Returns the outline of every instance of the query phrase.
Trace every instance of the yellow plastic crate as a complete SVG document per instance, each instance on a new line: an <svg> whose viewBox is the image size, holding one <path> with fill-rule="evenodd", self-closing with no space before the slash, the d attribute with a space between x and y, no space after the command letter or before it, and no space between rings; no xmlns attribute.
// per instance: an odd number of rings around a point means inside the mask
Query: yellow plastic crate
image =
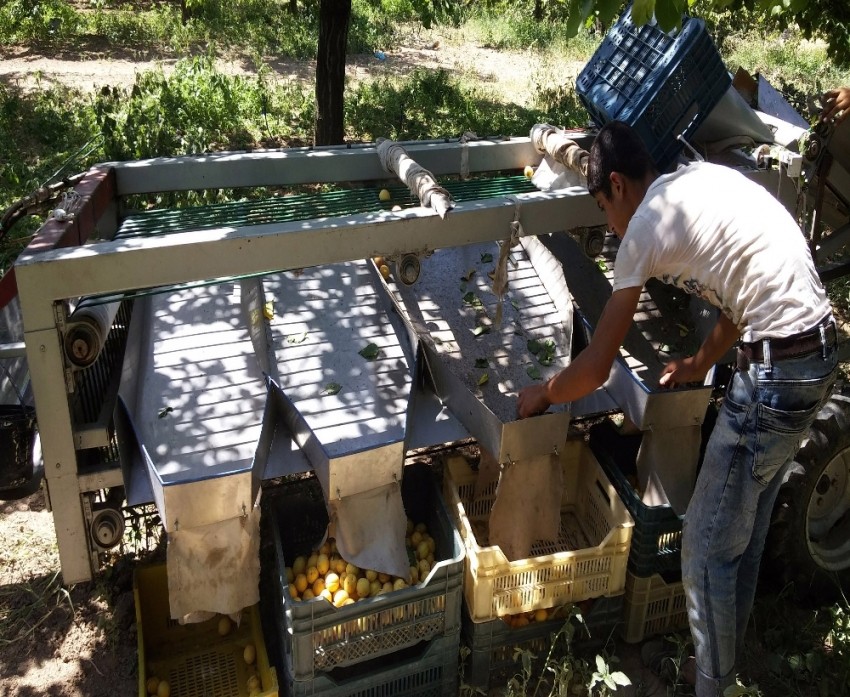
<svg viewBox="0 0 850 697"><path fill-rule="evenodd" d="M235 625L224 638L218 634L219 616L200 623L181 625L170 617L165 563L137 567L134 576L134 593L137 627L139 682L139 697L147 697L146 681L153 676L169 682L171 697L274 697L278 697L278 684L275 669L270 666L257 605L243 610L238 629ZM245 663L242 652L249 643L256 648L256 658L252 667ZM260 692L249 692L248 680L255 671L260 680Z"/></svg>
<svg viewBox="0 0 850 697"><path fill-rule="evenodd" d="M464 594L473 622L482 622L506 615L553 607L597 597L617 595L623 593L633 523L633 519L591 451L583 441L569 441L561 455L564 477L559 538L556 542L536 541L528 559L509 561L500 548L479 542L476 532L484 537L495 496L496 483L492 484L472 502L477 474L461 455L450 456L445 463L444 488L446 500L464 541L467 552L465 565Z"/></svg>
<svg viewBox="0 0 850 697"><path fill-rule="evenodd" d="M627 643L637 643L651 636L687 628L688 622L685 594L682 581L668 582L659 573L648 577L637 577L629 570L626 581L623 638Z"/></svg>

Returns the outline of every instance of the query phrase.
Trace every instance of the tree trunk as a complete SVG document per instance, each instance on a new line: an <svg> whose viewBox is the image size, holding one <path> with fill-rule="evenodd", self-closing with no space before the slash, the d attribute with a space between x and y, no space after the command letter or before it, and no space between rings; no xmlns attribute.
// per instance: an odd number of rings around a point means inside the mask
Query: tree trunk
<svg viewBox="0 0 850 697"><path fill-rule="evenodd" d="M344 85L347 39L350 23L352 0L321 0L319 12L319 32L316 74L316 91L317 113L314 143L316 146L342 144L344 139Z"/></svg>
<svg viewBox="0 0 850 697"><path fill-rule="evenodd" d="M295 15L297 14L297 0L289 0L289 10L290 14Z"/></svg>
<svg viewBox="0 0 850 697"><path fill-rule="evenodd" d="M534 4L534 8L533 15L535 21L540 22L544 19L544 11L543 0L535 0Z"/></svg>

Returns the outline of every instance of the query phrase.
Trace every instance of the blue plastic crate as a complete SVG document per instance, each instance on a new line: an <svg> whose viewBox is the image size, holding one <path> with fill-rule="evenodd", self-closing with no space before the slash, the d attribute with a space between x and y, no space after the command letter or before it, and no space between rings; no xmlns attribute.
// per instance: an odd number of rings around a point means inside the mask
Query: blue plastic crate
<svg viewBox="0 0 850 697"><path fill-rule="evenodd" d="M551 648L554 635L562 629L569 614L568 607L551 619L540 622L532 622L520 627L511 627L508 622L510 616L483 622L473 622L464 602L462 626L462 640L470 650L465 663L463 682L472 687L485 689L503 684L521 669L521 660L514 655L517 648L530 651L535 655L535 665L541 667ZM576 620L572 620L575 631L571 646L573 650L595 650L605 645L609 640L616 627L623 624L625 595L621 594L616 596L598 598L584 601L578 604L583 614L584 628Z"/></svg>
<svg viewBox="0 0 850 697"><path fill-rule="evenodd" d="M663 172L675 161L683 146L678 136L688 139L720 100L731 84L731 79L703 21L697 18L684 18L680 31L667 34L651 21L640 27L633 24L629 6L611 29L593 56L578 76L576 90L595 125L600 126L614 120L620 120L634 127L642 138L659 170Z"/></svg>

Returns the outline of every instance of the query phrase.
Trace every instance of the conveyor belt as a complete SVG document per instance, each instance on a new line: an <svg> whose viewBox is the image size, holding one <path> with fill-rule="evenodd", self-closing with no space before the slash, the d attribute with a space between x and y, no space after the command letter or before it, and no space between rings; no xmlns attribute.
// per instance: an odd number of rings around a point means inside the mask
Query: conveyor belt
<svg viewBox="0 0 850 697"><path fill-rule="evenodd" d="M379 188L350 189L273 197L251 201L241 201L184 208L145 211L132 214L125 219L116 235L116 239L162 235L190 230L203 229L225 226L244 226L326 218L391 209L397 205L407 209L420 205L405 186L387 188L391 195L390 201L379 201ZM480 200L537 191L530 180L522 175L475 180L440 182L457 201Z"/></svg>

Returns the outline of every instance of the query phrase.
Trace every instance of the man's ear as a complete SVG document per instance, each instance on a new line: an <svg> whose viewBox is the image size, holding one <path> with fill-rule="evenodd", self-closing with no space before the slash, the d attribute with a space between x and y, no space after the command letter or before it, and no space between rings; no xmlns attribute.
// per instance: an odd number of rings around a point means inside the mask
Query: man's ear
<svg viewBox="0 0 850 697"><path fill-rule="evenodd" d="M624 194L625 184L625 179L621 173L614 171L612 171L609 176L611 187L612 197L622 198Z"/></svg>

